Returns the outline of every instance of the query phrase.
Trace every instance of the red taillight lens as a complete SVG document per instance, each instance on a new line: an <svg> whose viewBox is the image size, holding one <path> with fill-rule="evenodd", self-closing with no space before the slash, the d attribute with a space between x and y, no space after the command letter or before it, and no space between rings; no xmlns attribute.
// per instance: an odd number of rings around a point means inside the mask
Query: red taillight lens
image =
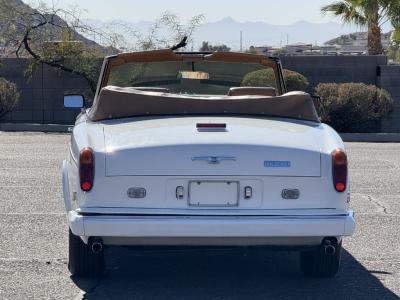
<svg viewBox="0 0 400 300"><path fill-rule="evenodd" d="M80 177L80 185L82 190L87 192L91 190L93 186L94 176L94 157L93 150L90 148L84 148L80 153L79 163Z"/></svg>
<svg viewBox="0 0 400 300"><path fill-rule="evenodd" d="M347 156L343 149L337 149L336 150L332 152L332 169L333 181L334 187L337 192L343 192L346 190L348 167Z"/></svg>

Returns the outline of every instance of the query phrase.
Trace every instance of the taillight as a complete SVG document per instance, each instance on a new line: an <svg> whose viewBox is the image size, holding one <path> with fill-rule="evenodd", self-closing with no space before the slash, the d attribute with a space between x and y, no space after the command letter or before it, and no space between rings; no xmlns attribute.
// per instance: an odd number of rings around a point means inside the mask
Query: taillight
<svg viewBox="0 0 400 300"><path fill-rule="evenodd" d="M94 157L93 150L90 148L85 148L81 150L80 155L79 161L80 179L80 185L82 190L87 192L91 190L93 186L94 176Z"/></svg>
<svg viewBox="0 0 400 300"><path fill-rule="evenodd" d="M337 192L343 192L346 190L347 186L347 179L348 167L347 156L343 149L337 149L332 152L332 171L333 181L334 187Z"/></svg>

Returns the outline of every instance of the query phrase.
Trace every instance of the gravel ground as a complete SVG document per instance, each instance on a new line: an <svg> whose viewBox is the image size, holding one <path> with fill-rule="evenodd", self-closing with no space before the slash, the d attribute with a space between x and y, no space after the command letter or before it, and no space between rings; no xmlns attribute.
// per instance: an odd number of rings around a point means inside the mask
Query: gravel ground
<svg viewBox="0 0 400 300"><path fill-rule="evenodd" d="M0 299L164 299L292 299L400 299L400 144L378 144L356 143L348 144L352 190L352 204L357 214L357 230L354 236L345 240L342 268L337 277L329 280L304 279L298 270L297 253L249 251L211 251L182 253L184 252L141 254L122 247L106 250L107 270L99 280L79 280L70 277L67 268L67 224L62 201L61 182L61 163L66 154L69 136L58 134L0 133Z"/></svg>

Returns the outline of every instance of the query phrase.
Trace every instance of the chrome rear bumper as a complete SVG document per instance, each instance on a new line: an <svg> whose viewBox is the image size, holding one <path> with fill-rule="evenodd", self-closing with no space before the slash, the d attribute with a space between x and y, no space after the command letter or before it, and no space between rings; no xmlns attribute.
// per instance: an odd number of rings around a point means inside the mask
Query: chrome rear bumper
<svg viewBox="0 0 400 300"><path fill-rule="evenodd" d="M75 235L89 237L103 237L136 238L140 239L149 238L164 238L162 240L186 238L196 239L211 238L247 239L277 237L281 238L300 237L322 237L331 236L336 237L352 235L355 229L355 221L353 212L349 211L347 215L311 216L150 216L90 215L82 215L72 210L68 215L69 222L71 230Z"/></svg>

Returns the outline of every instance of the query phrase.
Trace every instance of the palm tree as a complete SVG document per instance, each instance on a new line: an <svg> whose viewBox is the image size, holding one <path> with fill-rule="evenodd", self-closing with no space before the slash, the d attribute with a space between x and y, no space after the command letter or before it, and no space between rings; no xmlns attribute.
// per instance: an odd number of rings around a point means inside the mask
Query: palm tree
<svg viewBox="0 0 400 300"><path fill-rule="evenodd" d="M355 24L360 27L368 29L368 51L370 55L381 55L384 51L381 40L381 26L389 20L395 28L395 32L399 34L400 28L399 20L400 16L400 0L343 0L325 6L321 8L323 14L331 13L341 19L344 24Z"/></svg>

